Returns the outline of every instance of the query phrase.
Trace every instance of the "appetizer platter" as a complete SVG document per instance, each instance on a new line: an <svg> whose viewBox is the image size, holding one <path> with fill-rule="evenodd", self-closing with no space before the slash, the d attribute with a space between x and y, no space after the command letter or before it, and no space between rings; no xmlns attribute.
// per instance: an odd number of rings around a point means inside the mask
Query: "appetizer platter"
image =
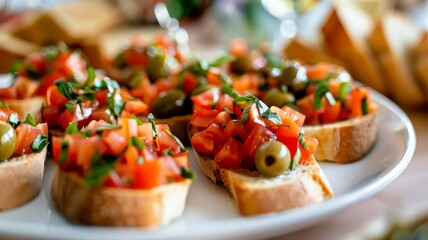
<svg viewBox="0 0 428 240"><path fill-rule="evenodd" d="M376 92L372 91L372 100L379 105L379 119L383 124L379 126L378 139L368 155L354 163L346 165L339 165L321 161L320 166L334 191L335 197L316 205L282 212L254 217L244 217L240 215L233 200L222 187L214 185L210 179L206 178L199 168L194 155L190 150L190 167L198 177L193 183L190 189L185 210L182 217L157 230L147 230L132 228L89 227L82 225L71 224L63 218L56 208L50 195L51 185L55 170L55 164L49 158L46 164L45 176L41 193L32 201L22 207L0 213L0 231L3 236L10 236L32 238L58 239L77 238L87 239L102 237L106 239L114 239L119 237L124 239L147 238L159 238L174 237L197 238L213 236L224 237L242 237L249 238L272 237L309 226L351 205L370 197L388 185L405 169L413 154L416 140L413 128L409 120L402 110L389 100Z"/></svg>

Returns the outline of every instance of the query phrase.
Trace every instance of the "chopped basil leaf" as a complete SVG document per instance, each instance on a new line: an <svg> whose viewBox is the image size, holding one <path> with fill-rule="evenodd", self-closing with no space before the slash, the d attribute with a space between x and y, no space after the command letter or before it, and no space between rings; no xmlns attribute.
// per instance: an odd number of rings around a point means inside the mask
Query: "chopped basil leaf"
<svg viewBox="0 0 428 240"><path fill-rule="evenodd" d="M169 149L167 149L163 151L162 154L164 156L174 156L174 153Z"/></svg>
<svg viewBox="0 0 428 240"><path fill-rule="evenodd" d="M306 150L310 150L309 149L304 138L304 129L302 128L299 134L298 139L299 144Z"/></svg>
<svg viewBox="0 0 428 240"><path fill-rule="evenodd" d="M32 150L37 153L41 152L48 144L47 135L43 134L44 135L39 134L38 135L34 141L31 146Z"/></svg>
<svg viewBox="0 0 428 240"><path fill-rule="evenodd" d="M31 113L28 113L24 122L22 122L28 124L32 126L36 126L36 122L34 118Z"/></svg>
<svg viewBox="0 0 428 240"><path fill-rule="evenodd" d="M338 98L343 102L346 101L346 94L348 93L349 89L349 82L341 82L340 85L339 90L339 94Z"/></svg>
<svg viewBox="0 0 428 240"><path fill-rule="evenodd" d="M228 86L225 86L221 87L221 92L222 92L228 95L234 99L236 102L236 98L237 100L240 96L230 87Z"/></svg>
<svg viewBox="0 0 428 240"><path fill-rule="evenodd" d="M367 96L365 96L362 100L362 111L363 115L369 114L367 113L369 112L367 100Z"/></svg>
<svg viewBox="0 0 428 240"><path fill-rule="evenodd" d="M143 124L142 120L138 118L138 117L133 114L131 116L132 119L136 120L138 126Z"/></svg>
<svg viewBox="0 0 428 240"><path fill-rule="evenodd" d="M299 148L297 148L296 152L290 164L290 165L289 169L292 170L294 170L296 168L301 157L301 152Z"/></svg>
<svg viewBox="0 0 428 240"><path fill-rule="evenodd" d="M220 67L227 63L231 62L231 61L235 60L235 57L231 55L224 55L226 56L222 56L213 61L209 64L209 66L216 67Z"/></svg>
<svg viewBox="0 0 428 240"><path fill-rule="evenodd" d="M77 100L71 100L67 102L66 101L65 106L68 112L69 111L71 113L73 113L75 109L75 105L77 104Z"/></svg>
<svg viewBox="0 0 428 240"><path fill-rule="evenodd" d="M85 81L84 86L90 86L93 82L95 80L96 76L95 70L91 67L90 66L87 70L88 76L87 75L87 80Z"/></svg>
<svg viewBox="0 0 428 240"><path fill-rule="evenodd" d="M59 164L61 165L65 163L67 161L68 157L68 148L69 144L68 141L63 140L62 142L61 140L61 146L59 160Z"/></svg>
<svg viewBox="0 0 428 240"><path fill-rule="evenodd" d="M248 119L250 115L250 110L253 103L251 103L247 105L244 109L241 116L241 122L244 124Z"/></svg>
<svg viewBox="0 0 428 240"><path fill-rule="evenodd" d="M96 150L91 159L91 171L87 172L84 176L84 186L88 188L100 183L105 180L105 179L112 170L114 170L115 165L118 160L122 157L122 154L117 157L110 155L106 155L100 156L99 152L97 151Z"/></svg>
<svg viewBox="0 0 428 240"><path fill-rule="evenodd" d="M24 64L24 67L27 73L31 79L40 79L41 77L40 75L32 66L28 64Z"/></svg>
<svg viewBox="0 0 428 240"><path fill-rule="evenodd" d="M7 104L0 102L0 108L4 108L9 109L9 106Z"/></svg>
<svg viewBox="0 0 428 240"><path fill-rule="evenodd" d="M78 124L77 122L73 122L69 124L66 129L65 132L66 135L70 134L79 133L80 133L79 129L78 128Z"/></svg>
<svg viewBox="0 0 428 240"><path fill-rule="evenodd" d="M149 113L148 116L148 120L151 124L152 128L152 134L154 138L155 139L156 139L158 134L157 131L156 125L154 119L154 115L151 113Z"/></svg>
<svg viewBox="0 0 428 240"><path fill-rule="evenodd" d="M314 104L314 108L317 110L321 109L322 103L322 98L324 95L330 91L326 83L324 82L320 82L320 83L316 85L315 89Z"/></svg>
<svg viewBox="0 0 428 240"><path fill-rule="evenodd" d="M278 115L270 110L267 106L266 104L259 100L256 100L256 105L260 114L261 117L268 119L275 123L279 124L283 123L282 122Z"/></svg>
<svg viewBox="0 0 428 240"><path fill-rule="evenodd" d="M17 115L15 114L10 114L7 121L12 127L16 128L20 123L20 122Z"/></svg>
<svg viewBox="0 0 428 240"><path fill-rule="evenodd" d="M21 63L19 62L15 62L10 66L9 71L11 74L14 74L18 72L21 66Z"/></svg>
<svg viewBox="0 0 428 240"><path fill-rule="evenodd" d="M167 129L163 130L169 135L176 141L179 146L183 151L187 151L187 150L183 144L180 140L179 138L178 138L174 135Z"/></svg>
<svg viewBox="0 0 428 240"><path fill-rule="evenodd" d="M141 139L140 139L136 136L132 136L130 140L131 144L137 148L137 149L142 150L143 150L144 145Z"/></svg>
<svg viewBox="0 0 428 240"><path fill-rule="evenodd" d="M183 178L186 178L194 180L196 179L196 175L193 171L189 170L184 167L180 167L180 173Z"/></svg>
<svg viewBox="0 0 428 240"><path fill-rule="evenodd" d="M65 80L58 80L60 81L56 81L55 84L57 87L59 92L69 100L75 100L78 96L78 94L74 93L72 83L64 81Z"/></svg>
<svg viewBox="0 0 428 240"><path fill-rule="evenodd" d="M107 103L109 108L116 117L119 117L121 114L124 108L126 103L122 99L119 94L114 94L110 97L109 98Z"/></svg>
<svg viewBox="0 0 428 240"><path fill-rule="evenodd" d="M223 85L230 86L232 85L232 80L228 74L227 73L225 69L222 69L220 75L220 80Z"/></svg>

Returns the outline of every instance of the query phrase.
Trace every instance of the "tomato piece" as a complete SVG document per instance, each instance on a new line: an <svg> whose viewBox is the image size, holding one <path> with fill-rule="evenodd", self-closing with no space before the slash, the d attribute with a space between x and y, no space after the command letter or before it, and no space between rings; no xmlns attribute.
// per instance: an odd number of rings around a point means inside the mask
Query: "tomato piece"
<svg viewBox="0 0 428 240"><path fill-rule="evenodd" d="M225 129L224 130L224 137L227 139L231 137L238 138L239 138L243 141L245 141L250 133L248 131L247 132L245 127L240 120L231 120L233 121L229 121Z"/></svg>
<svg viewBox="0 0 428 240"><path fill-rule="evenodd" d="M48 106L55 106L60 108L64 107L68 100L65 96L60 93L57 87L58 86L52 85L48 87L46 91L46 99Z"/></svg>
<svg viewBox="0 0 428 240"><path fill-rule="evenodd" d="M219 86L223 83L221 83L220 74L220 70L219 68L211 67L208 70L206 77L207 79L207 83L212 85Z"/></svg>
<svg viewBox="0 0 428 240"><path fill-rule="evenodd" d="M63 170L66 170L74 166L76 161L77 154L80 150L79 149L79 144L75 144L80 140L85 138L82 135L78 134L74 134L70 135L66 135L64 138L56 137L52 137L52 151L54 159L57 164L58 167ZM68 146L67 149L67 158L64 162L60 163L60 159L61 149L62 142L66 142Z"/></svg>
<svg viewBox="0 0 428 240"><path fill-rule="evenodd" d="M265 127L265 126L258 124L254 124L254 127L244 143L245 155L246 156L252 158L254 160L257 149L264 143L269 141L276 140L276 135Z"/></svg>
<svg viewBox="0 0 428 240"><path fill-rule="evenodd" d="M41 131L40 134L43 134L48 135L48 127L47 123L40 123L35 126L35 127Z"/></svg>
<svg viewBox="0 0 428 240"><path fill-rule="evenodd" d="M45 96L47 93L48 89L52 86L54 86L55 81L62 79L65 79L66 76L63 73L59 72L52 72L42 77L41 83L36 90L33 95L40 96Z"/></svg>
<svg viewBox="0 0 428 240"><path fill-rule="evenodd" d="M300 163L305 163L305 162L315 151L318 145L319 144L317 139L315 138L308 137L304 137L306 145L307 145L308 149L305 149L300 143L299 146L301 153ZM293 154L292 156L294 156Z"/></svg>
<svg viewBox="0 0 428 240"><path fill-rule="evenodd" d="M140 100L127 100L125 104L124 110L130 113L135 115L139 115L145 112L148 108L147 104L146 104Z"/></svg>
<svg viewBox="0 0 428 240"><path fill-rule="evenodd" d="M154 140L152 127L151 123L144 123L138 126L137 127L137 132L138 136L146 142L153 144Z"/></svg>
<svg viewBox="0 0 428 240"><path fill-rule="evenodd" d="M107 89L99 91L95 93L94 92L94 97L97 101L99 104L99 106L103 106L107 104L108 98L108 96L109 90Z"/></svg>
<svg viewBox="0 0 428 240"><path fill-rule="evenodd" d="M166 124L157 124L156 126L157 130L157 134L158 134L156 139L157 147L161 153L162 152L168 149L175 153L177 153L181 152L181 148L178 144L176 140L168 133L165 131L170 131L168 125Z"/></svg>
<svg viewBox="0 0 428 240"><path fill-rule="evenodd" d="M195 76L188 72L185 72L184 74L183 87L183 91L188 95L190 95L193 90L194 89L200 84L198 80Z"/></svg>
<svg viewBox="0 0 428 240"><path fill-rule="evenodd" d="M54 106L44 106L42 111L41 118L42 118L41 121L47 123L50 128L58 126L59 111L58 107Z"/></svg>
<svg viewBox="0 0 428 240"><path fill-rule="evenodd" d="M219 113L218 113L216 117L214 119L214 123L215 123L224 128L226 127L226 126L232 119L229 113L223 111Z"/></svg>
<svg viewBox="0 0 428 240"><path fill-rule="evenodd" d="M239 141L232 137L223 145L223 146L219 152L216 155L214 159L220 168L226 168L228 169L238 167L241 163L244 157L243 150L243 144Z"/></svg>
<svg viewBox="0 0 428 240"><path fill-rule="evenodd" d="M302 127L304 123L306 117L305 116L305 115L294 109L288 106L283 106L281 109L285 114L288 118L292 119L299 127ZM274 108L276 107L271 107L271 111ZM278 112L277 113L278 115Z"/></svg>
<svg viewBox="0 0 428 240"><path fill-rule="evenodd" d="M211 104L216 102L219 100L220 96L220 90L217 88L212 88L202 93L195 96L192 96L191 99L194 104L195 105L201 108L209 109L210 110L212 109Z"/></svg>
<svg viewBox="0 0 428 240"><path fill-rule="evenodd" d="M194 108L194 112L191 121L190 121L193 126L198 127L207 128L210 124L214 122L214 118L216 117L219 112L216 110L209 110L195 106Z"/></svg>
<svg viewBox="0 0 428 240"><path fill-rule="evenodd" d="M125 139L127 142L133 136L137 136L138 133L137 122L135 119L129 118L119 118L118 121L118 125L122 126L121 127L121 129L116 130L119 131Z"/></svg>
<svg viewBox="0 0 428 240"><path fill-rule="evenodd" d="M66 76L75 78L79 83L83 83L86 79L86 62L82 59L78 53L74 52L67 52L60 54L54 59L53 64L54 68L59 72L65 75Z"/></svg>
<svg viewBox="0 0 428 240"><path fill-rule="evenodd" d="M226 94L222 94L224 95L221 95L215 108L220 111L225 111L226 108L229 112L234 113L238 115L238 111L241 112L240 108L234 106L234 102L233 98Z"/></svg>
<svg viewBox="0 0 428 240"><path fill-rule="evenodd" d="M326 104L324 104L324 111L320 114L319 119L320 117L320 122L323 124L333 123L338 121L338 119L341 109L341 103L340 101L336 101L334 105L330 105L326 100Z"/></svg>
<svg viewBox="0 0 428 240"><path fill-rule="evenodd" d="M42 134L42 130L32 126L28 124L20 124L16 129L17 141L14 153L16 155L33 153L31 146L36 138L39 134Z"/></svg>
<svg viewBox="0 0 428 240"><path fill-rule="evenodd" d="M332 65L327 63L320 63L313 65L309 65L305 66L306 68L307 77L310 79L317 80L321 80L328 76L327 75L331 73L332 69Z"/></svg>
<svg viewBox="0 0 428 240"><path fill-rule="evenodd" d="M108 150L106 150L112 154L112 155L116 156L123 152L127 146L128 142L128 141L121 131L115 130L109 130L107 131L103 131L101 137L106 145Z"/></svg>
<svg viewBox="0 0 428 240"><path fill-rule="evenodd" d="M348 103L347 106L350 110L349 118L355 118L363 115L362 104L362 102L365 97L369 98L368 94L368 90L364 88L353 88L351 92L351 99ZM367 103L370 103L369 99L367 99Z"/></svg>
<svg viewBox="0 0 428 240"><path fill-rule="evenodd" d="M236 90L238 93L243 94L248 94L257 95L258 92L259 78L256 74L245 74L241 76L242 77L236 79L232 84L232 88Z"/></svg>
<svg viewBox="0 0 428 240"><path fill-rule="evenodd" d="M191 142L194 149L198 152L204 154L212 154L214 150L214 141L212 135L205 131L202 131L195 134L191 137Z"/></svg>
<svg viewBox="0 0 428 240"><path fill-rule="evenodd" d="M4 107L0 108L0 121L7 122L9 117L9 115L14 114L18 119L18 115L16 111L6 108L2 108Z"/></svg>
<svg viewBox="0 0 428 240"><path fill-rule="evenodd" d="M314 97L313 95L309 95L305 97L296 101L297 106L299 107L303 115L304 114L306 116L305 120L305 124L319 124L318 115L318 113L316 109L315 111L314 104Z"/></svg>
<svg viewBox="0 0 428 240"><path fill-rule="evenodd" d="M90 122L90 117L93 109L84 107L80 107L77 105L75 105L73 113L72 113L67 110L65 110L59 115L58 120L58 124L63 128L61 129L66 129L69 124L73 122L78 122L78 127L79 129L83 128L86 124Z"/></svg>
<svg viewBox="0 0 428 240"><path fill-rule="evenodd" d="M111 123L115 122L115 118L113 114L112 114L110 110L107 106L103 106L105 107L102 107L93 111L90 118L93 120L97 121L101 120L106 122L107 123Z"/></svg>
<svg viewBox="0 0 428 240"><path fill-rule="evenodd" d="M139 154L139 153L138 149L134 146L129 146L124 153L124 154L121 160L117 165L116 167L116 171L121 175L119 176L124 176L129 180L133 180L134 178L138 162Z"/></svg>
<svg viewBox="0 0 428 240"><path fill-rule="evenodd" d="M116 188L119 188L124 186L124 184L121 178L116 171L112 171L108 176L105 181L104 184L104 186Z"/></svg>
<svg viewBox="0 0 428 240"><path fill-rule="evenodd" d="M189 168L189 157L188 152L183 152L179 153L176 153L173 157L173 158L175 162L178 167L182 167Z"/></svg>
<svg viewBox="0 0 428 240"><path fill-rule="evenodd" d="M46 61L41 53L42 52L33 52L35 53L31 53L26 57L25 62L33 69L38 73L41 75L44 75L46 71ZM26 76L29 74L25 73Z"/></svg>
<svg viewBox="0 0 428 240"><path fill-rule="evenodd" d="M82 167L83 170L86 170L90 168L92 158L96 152L101 155L105 153L107 149L105 145L102 141L98 135L96 135L89 138L77 138L76 142L74 144L78 145L79 150L77 151L76 158L76 164Z"/></svg>
<svg viewBox="0 0 428 240"><path fill-rule="evenodd" d="M142 189L150 189L157 186L164 184L168 181L165 176L167 170L162 166L162 162L156 159L148 161L144 161L141 165L137 165L135 177L132 186L133 188Z"/></svg>

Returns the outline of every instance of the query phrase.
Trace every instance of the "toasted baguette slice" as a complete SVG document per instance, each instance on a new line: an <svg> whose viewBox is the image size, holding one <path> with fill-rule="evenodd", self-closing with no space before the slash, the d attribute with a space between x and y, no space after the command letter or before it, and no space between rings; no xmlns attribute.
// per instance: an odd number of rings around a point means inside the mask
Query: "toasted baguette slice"
<svg viewBox="0 0 428 240"><path fill-rule="evenodd" d="M340 3L336 2L331 13L326 20L322 27L322 31L324 38L324 43L327 50L332 56L341 59L346 65L351 74L355 79L368 85L381 93L386 93L386 84L382 79L381 72L377 69L377 64L366 43L367 38L370 34L373 28L373 21L368 15L357 7L341 1Z"/></svg>
<svg viewBox="0 0 428 240"><path fill-rule="evenodd" d="M10 109L11 109L17 112L20 117L20 121L24 121L28 113L31 113L36 120L40 119L40 113L43 107L43 106L46 102L44 97L38 97L40 96L36 97L32 97L28 99L4 99L0 100L2 102L8 105Z"/></svg>
<svg viewBox="0 0 428 240"><path fill-rule="evenodd" d="M420 42L412 49L412 59L413 69L416 75L417 79L422 86L426 99L428 99L428 32L425 32L422 37Z"/></svg>
<svg viewBox="0 0 428 240"><path fill-rule="evenodd" d="M82 179L76 175L57 170L52 183L51 194L53 201L60 212L71 222L93 225L142 227L151 228L155 228L165 224L176 218L180 217L183 213L188 190L192 180L185 179L183 181L160 186L149 190L126 189L105 187L91 188L84 187Z"/></svg>
<svg viewBox="0 0 428 240"><path fill-rule="evenodd" d="M40 45L54 44L61 41L71 45L76 43L85 38L97 35L108 29L118 25L125 20L119 9L116 8L107 1L99 0L87 0L85 1L77 1L60 5L48 10L44 11L37 15L25 24L16 28L13 32L14 35Z"/></svg>
<svg viewBox="0 0 428 240"><path fill-rule="evenodd" d="M18 38L11 35L7 32L3 31L0 31L0 56L2 56L2 59L0 63L0 73L8 73L10 67L15 61L24 59L30 53L38 51L40 47L34 44L24 40Z"/></svg>
<svg viewBox="0 0 428 240"><path fill-rule="evenodd" d="M305 43L299 38L294 38L286 45L283 52L285 57L289 59L301 60L305 63L310 64L315 64L321 62L327 62L342 66L346 65L340 60L330 56L322 51L315 46Z"/></svg>
<svg viewBox="0 0 428 240"><path fill-rule="evenodd" d="M39 193L41 189L44 170L44 165L46 157L47 149L46 147L39 153L34 153L13 158L0 163L0 210L4 210L14 208L24 204L35 198Z"/></svg>
<svg viewBox="0 0 428 240"><path fill-rule="evenodd" d="M400 105L411 106L421 105L425 100L421 90L416 81L412 73L412 69L410 66L410 50L420 41L421 33L418 28L409 21L406 17L396 12L387 12L377 21L376 26L369 39L369 43L379 62L387 83L388 89L392 96Z"/></svg>
<svg viewBox="0 0 428 240"><path fill-rule="evenodd" d="M284 174L274 178L266 178L255 172L236 170L231 170L220 168L213 159L195 152L197 160L204 174L217 184L223 184L227 190L231 193L238 207L240 214L247 216L278 212L282 211L306 206L322 202L324 198L330 198L334 196L331 188L321 169L313 156L310 157L304 165L298 165L296 169L292 171L287 170ZM196 129L189 128L190 135L196 132Z"/></svg>
<svg viewBox="0 0 428 240"><path fill-rule="evenodd" d="M318 161L330 161L338 163L350 163L359 160L367 154L373 145L375 141L377 133L377 124L376 117L378 112L377 107L374 107L374 111L364 116L336 123L316 126L304 126L305 136L316 138L319 142L318 147L314 155Z"/></svg>

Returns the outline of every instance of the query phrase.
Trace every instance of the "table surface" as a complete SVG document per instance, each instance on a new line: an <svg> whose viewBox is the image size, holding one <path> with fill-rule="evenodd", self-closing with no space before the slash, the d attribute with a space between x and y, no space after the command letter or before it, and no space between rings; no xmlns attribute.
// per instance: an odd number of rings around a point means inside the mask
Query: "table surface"
<svg viewBox="0 0 428 240"><path fill-rule="evenodd" d="M390 185L382 191L369 199L351 207L336 215L318 224L308 228L289 234L275 238L275 240L284 239L302 240L311 239L345 239L349 234L362 229L370 222L387 214L402 211L411 212L428 211L428 188L416 187L428 182L428 175L426 172L428 168L428 110L418 110L406 111L414 126L417 137L417 144L415 153L413 158L406 170Z"/></svg>

